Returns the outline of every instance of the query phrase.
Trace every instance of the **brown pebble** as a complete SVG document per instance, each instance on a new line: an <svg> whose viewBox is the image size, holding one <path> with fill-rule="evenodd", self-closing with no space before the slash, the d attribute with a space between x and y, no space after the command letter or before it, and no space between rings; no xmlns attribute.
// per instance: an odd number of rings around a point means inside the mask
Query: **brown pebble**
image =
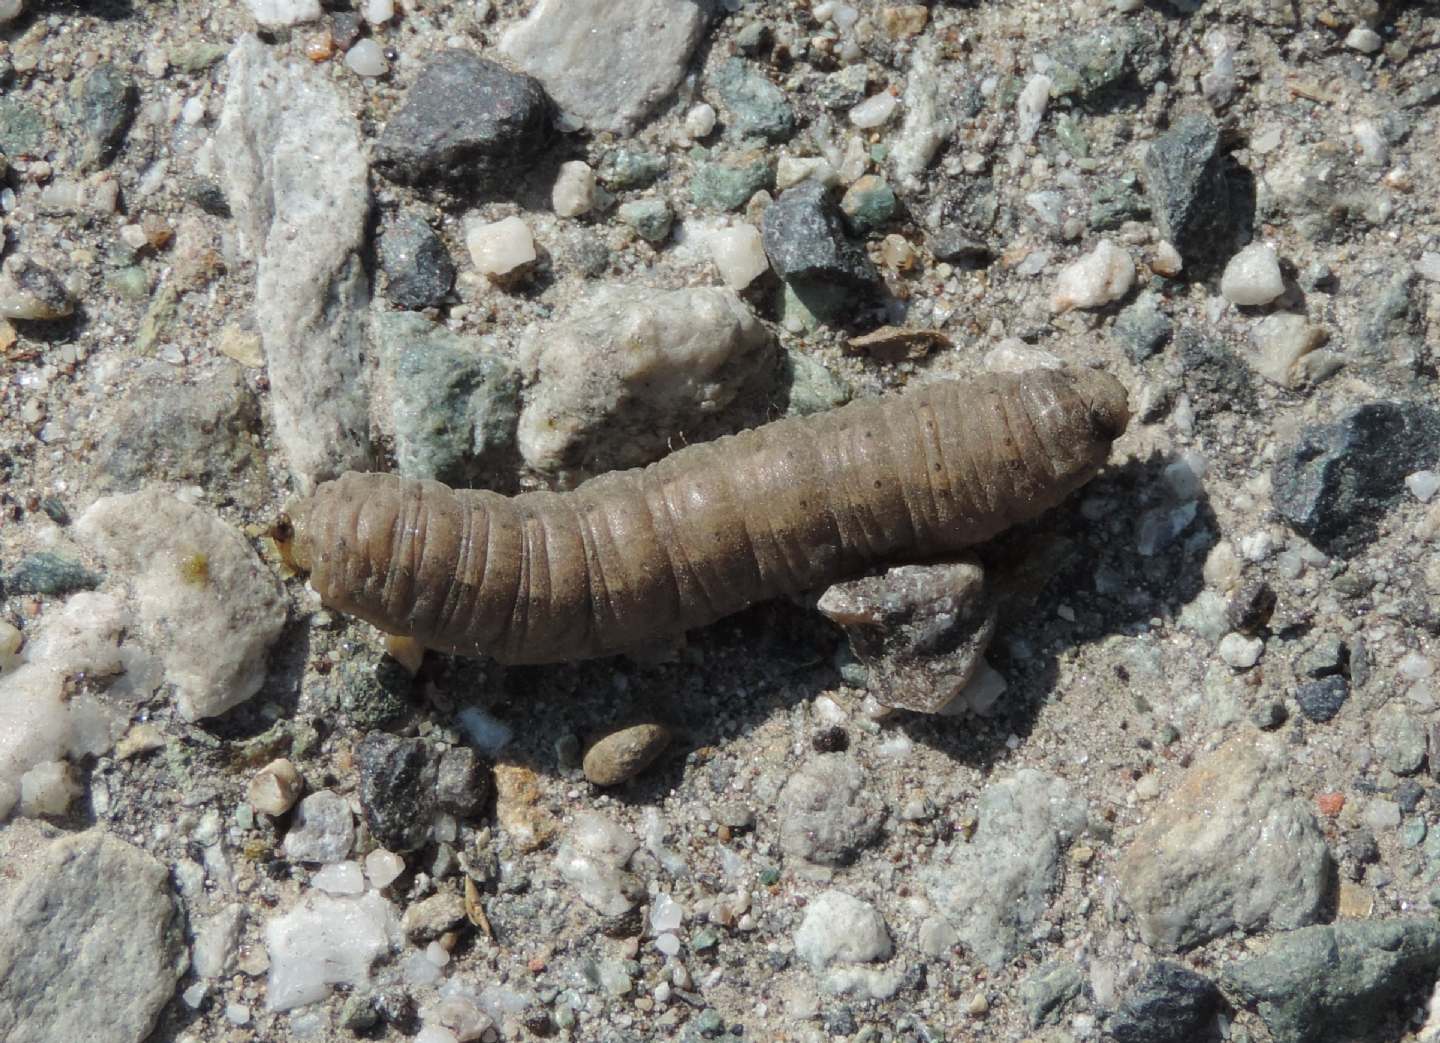
<svg viewBox="0 0 1440 1043"><path fill-rule="evenodd" d="M582 768L586 778L597 786L614 786L633 778L651 764L670 742L670 732L665 726L653 723L628 726L606 735L593 744L584 756Z"/></svg>

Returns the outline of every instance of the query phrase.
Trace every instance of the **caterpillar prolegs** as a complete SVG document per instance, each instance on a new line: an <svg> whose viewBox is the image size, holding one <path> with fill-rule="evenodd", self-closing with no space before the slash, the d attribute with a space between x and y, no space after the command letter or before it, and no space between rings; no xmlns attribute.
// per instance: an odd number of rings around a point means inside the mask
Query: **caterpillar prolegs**
<svg viewBox="0 0 1440 1043"><path fill-rule="evenodd" d="M1127 393L1115 379L1097 370L1066 369L988 374L964 381L942 381L805 418L787 419L676 452L645 468L601 475L570 491L504 495L382 474L347 473L291 507L281 547L328 605L434 649L513 663L543 663L608 655L715 621L761 600L822 587L879 563L935 557L976 544L1059 503L1098 472L1128 421Z"/></svg>

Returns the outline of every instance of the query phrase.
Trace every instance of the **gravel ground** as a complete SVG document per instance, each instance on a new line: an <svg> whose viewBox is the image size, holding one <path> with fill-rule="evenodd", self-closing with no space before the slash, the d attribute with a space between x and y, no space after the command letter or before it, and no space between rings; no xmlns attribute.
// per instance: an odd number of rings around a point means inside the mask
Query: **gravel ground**
<svg viewBox="0 0 1440 1043"><path fill-rule="evenodd" d="M1434 333L1440 314L1437 7L1366 0L924 4L555 0L334 6L279 0L200 6L5 0L0 39L0 376L0 1037L10 1041L647 1040L1438 1041L1440 806L1440 415ZM551 667L425 655L322 605L269 538L282 509L346 469L387 471L504 491L562 488L734 430L935 379L1063 364L1104 368L1128 388L1133 417L1103 473L1063 506L979 549L990 593L962 648L934 668L960 696L938 715L891 708L904 665L855 653L811 598L764 603L663 648Z"/></svg>

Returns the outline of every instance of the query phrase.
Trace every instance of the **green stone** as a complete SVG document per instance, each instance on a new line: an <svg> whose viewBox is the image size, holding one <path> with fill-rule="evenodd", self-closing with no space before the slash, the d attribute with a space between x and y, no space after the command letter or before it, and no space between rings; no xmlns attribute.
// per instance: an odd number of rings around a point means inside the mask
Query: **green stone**
<svg viewBox="0 0 1440 1043"><path fill-rule="evenodd" d="M1427 838L1427 826L1423 818L1418 816L1412 816L1403 823L1399 832L1399 837L1402 847L1409 848L1418 847Z"/></svg>
<svg viewBox="0 0 1440 1043"><path fill-rule="evenodd" d="M1082 158L1089 155L1089 143L1078 121L1072 116L1067 114L1063 116L1055 123L1055 130L1056 138L1064 149L1073 157Z"/></svg>
<svg viewBox="0 0 1440 1043"><path fill-rule="evenodd" d="M699 163L690 186L692 199L697 206L705 209L722 211L737 210L745 205L756 192L769 187L774 183L769 159L760 151L746 151Z"/></svg>
<svg viewBox="0 0 1440 1043"><path fill-rule="evenodd" d="M741 60L732 58L721 64L712 81L724 105L731 113L730 129L740 137L761 137L773 142L785 141L794 134L796 123L795 114L783 91L769 80L760 70Z"/></svg>
<svg viewBox="0 0 1440 1043"><path fill-rule="evenodd" d="M0 585L6 595L37 594L51 596L63 595L79 590L93 590L100 582L103 576L88 569L77 561L49 552L40 552L24 558L14 570L4 577Z"/></svg>
<svg viewBox="0 0 1440 1043"><path fill-rule="evenodd" d="M618 216L623 223L634 229L639 236L649 242L656 243L663 241L669 236L673 220L673 214L665 201L658 199L643 199L629 202L621 205L618 210Z"/></svg>
<svg viewBox="0 0 1440 1043"><path fill-rule="evenodd" d="M596 172L598 178L605 187L615 191L647 187L667 172L668 160L664 155L631 149L619 148L606 153L602 156Z"/></svg>
<svg viewBox="0 0 1440 1043"><path fill-rule="evenodd" d="M759 871L757 875L758 879L762 886L773 886L778 883L781 877L781 873L779 869L775 867L765 867Z"/></svg>
<svg viewBox="0 0 1440 1043"><path fill-rule="evenodd" d="M826 411L848 402L852 395L849 385L822 364L803 354L792 350L787 352L783 360L783 382L788 392L786 416L797 416Z"/></svg>
<svg viewBox="0 0 1440 1043"><path fill-rule="evenodd" d="M885 224L894 217L897 207L897 199L893 190L882 178L874 175L866 175L856 180L842 197L840 207L856 234L863 235Z"/></svg>
<svg viewBox="0 0 1440 1043"><path fill-rule="evenodd" d="M691 940L691 948L696 952L704 952L716 948L719 942L719 934L712 928L706 927L697 932Z"/></svg>
<svg viewBox="0 0 1440 1043"><path fill-rule="evenodd" d="M0 98L0 152L11 158L27 155L38 155L44 148L44 123L39 114L27 104L11 96Z"/></svg>
<svg viewBox="0 0 1440 1043"><path fill-rule="evenodd" d="M140 266L130 265L111 271L106 278L106 286L119 296L134 303L148 299L150 291L149 277Z"/></svg>

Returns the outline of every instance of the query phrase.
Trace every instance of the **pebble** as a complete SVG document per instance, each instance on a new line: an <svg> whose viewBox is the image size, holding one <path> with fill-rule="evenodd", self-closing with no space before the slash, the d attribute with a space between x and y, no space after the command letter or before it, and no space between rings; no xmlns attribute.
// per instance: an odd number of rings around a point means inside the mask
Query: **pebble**
<svg viewBox="0 0 1440 1043"><path fill-rule="evenodd" d="M1171 244L1186 262L1206 256L1229 241L1234 229L1247 219L1239 200L1232 199L1220 147L1219 127L1205 116L1189 115L1177 119L1169 130L1152 141L1144 162L1144 181L1147 200L1161 238Z"/></svg>
<svg viewBox="0 0 1440 1043"><path fill-rule="evenodd" d="M1397 775L1412 775L1422 767L1427 751L1426 731L1421 721L1414 717L1406 706L1397 700L1388 703L1372 716L1370 724L1371 742L1382 764Z"/></svg>
<svg viewBox="0 0 1440 1043"><path fill-rule="evenodd" d="M520 765L508 764L496 764L493 774L496 794L496 819L510 840L522 852L534 851L548 844L554 836L557 828L553 814L539 804L541 792L534 772Z"/></svg>
<svg viewBox="0 0 1440 1043"><path fill-rule="evenodd" d="M177 709L187 722L217 716L248 700L265 682L268 649L279 637L288 617L284 592L272 571L263 566L245 537L208 509L187 504L155 485L141 492L101 498L75 524L75 535L90 544L116 573L133 577L134 608L142 634L163 660L167 681L174 686Z"/></svg>
<svg viewBox="0 0 1440 1043"><path fill-rule="evenodd" d="M783 191L805 180L815 180L828 187L837 187L840 182L839 175L827 159L820 156L796 156L784 155L776 162L775 182L776 188Z"/></svg>
<svg viewBox="0 0 1440 1043"><path fill-rule="evenodd" d="M7 258L0 274L0 317L16 320L50 321L72 315L76 303L63 281L51 270L24 257L12 256Z"/></svg>
<svg viewBox="0 0 1440 1043"><path fill-rule="evenodd" d="M490 778L485 766L479 756L468 747L460 746L446 749L439 759L436 778L436 803L441 810L463 817L475 816L487 803L490 793Z"/></svg>
<svg viewBox="0 0 1440 1043"><path fill-rule="evenodd" d="M383 848L377 848L366 855L364 861L365 874L372 888L381 889L393 883L405 870L405 863L402 857Z"/></svg>
<svg viewBox="0 0 1440 1043"><path fill-rule="evenodd" d="M1258 354L1252 361L1252 367L1266 379L1282 387L1293 388L1322 379L1339 367L1339 359L1330 352L1316 353L1328 341L1328 334L1323 327L1312 325L1304 315L1281 312L1266 316L1251 329L1250 339Z"/></svg>
<svg viewBox="0 0 1440 1043"><path fill-rule="evenodd" d="M640 237L650 243L659 243L669 237L674 215L669 206L663 199L649 198L626 202L618 208L617 215L622 222L635 230Z"/></svg>
<svg viewBox="0 0 1440 1043"><path fill-rule="evenodd" d="M583 770L588 781L597 786L614 786L625 782L639 774L655 761L669 744L671 737L669 729L658 723L642 723L619 729L600 738L584 753Z"/></svg>
<svg viewBox="0 0 1440 1043"><path fill-rule="evenodd" d="M6 596L31 595L61 596L80 590L92 590L99 585L103 577L73 559L46 550L25 557L9 572L0 577L0 589Z"/></svg>
<svg viewBox="0 0 1440 1043"><path fill-rule="evenodd" d="M9 1043L53 1043L57 1040L99 1040L138 1043L149 1037L188 963L182 920L174 902L167 868L147 853L97 828L52 840L25 859L7 858L17 878L0 910L0 1035Z"/></svg>
<svg viewBox="0 0 1440 1043"><path fill-rule="evenodd" d="M76 109L85 142L81 158L82 169L107 165L117 155L134 120L139 104L139 93L133 78L127 71L112 63L102 62L87 73L80 83Z"/></svg>
<svg viewBox="0 0 1440 1043"><path fill-rule="evenodd" d="M1274 249L1266 243L1252 243L1233 256L1227 264L1221 280L1221 294L1232 303L1241 306L1256 306L1268 304L1284 292L1284 281Z"/></svg>
<svg viewBox="0 0 1440 1043"><path fill-rule="evenodd" d="M573 218L590 212L596 206L597 196L596 172L586 163L577 159L561 164L551 195L552 208L558 217Z"/></svg>
<svg viewBox="0 0 1440 1043"><path fill-rule="evenodd" d="M855 181L846 191L841 200L840 208L855 233L862 236L890 221L896 213L898 202L893 190L880 176L866 175Z"/></svg>
<svg viewBox="0 0 1440 1043"><path fill-rule="evenodd" d="M699 417L721 415L747 380L773 363L775 346L770 334L732 291L714 286L662 291L626 286L605 287L591 295L572 315L558 322L538 324L525 334L526 377L531 381L519 423L518 444L525 463L543 473L594 473L643 465L666 454L677 437L696 438Z"/></svg>
<svg viewBox="0 0 1440 1043"><path fill-rule="evenodd" d="M794 111L782 90L773 84L759 68L741 59L731 58L721 63L712 76L711 82L730 117L728 129L736 138L761 138L774 143L786 141L795 133L796 120Z"/></svg>
<svg viewBox="0 0 1440 1043"><path fill-rule="evenodd" d="M366 348L364 327L369 285L359 253L366 242L371 200L358 120L328 78L308 62L284 62L255 35L244 35L230 53L225 99L215 137L224 197L233 208L241 252L256 259L255 318L264 348L275 436L302 488L347 470L369 470L368 403L361 374Z"/></svg>
<svg viewBox="0 0 1440 1043"><path fill-rule="evenodd" d="M1151 963L1128 989L1105 1027L1118 1043L1186 1043L1202 1037L1221 1002L1219 991L1211 980L1179 964L1163 960Z"/></svg>
<svg viewBox="0 0 1440 1043"><path fill-rule="evenodd" d="M727 211L737 210L746 205L754 195L772 184L773 178L771 163L765 152L757 150L738 152L713 153L711 159L698 163L690 182L690 195L696 206L706 210Z"/></svg>
<svg viewBox="0 0 1440 1043"><path fill-rule="evenodd" d="M269 962L265 1009L272 1012L290 1011L328 997L334 985L365 986L370 980L370 969L375 960L390 949L390 938L395 929L396 913L392 905L374 890L358 896L332 896L312 890L293 908L268 920L264 933Z"/></svg>
<svg viewBox="0 0 1440 1043"><path fill-rule="evenodd" d="M246 0L246 5L255 21L264 29L280 29L294 25L317 21L321 15L320 0Z"/></svg>
<svg viewBox="0 0 1440 1043"><path fill-rule="evenodd" d="M1337 715L1349 696L1350 688L1348 681L1342 676L1329 676L1317 680L1305 682L1297 686L1295 693L1296 701L1307 718L1317 723L1326 723Z"/></svg>
<svg viewBox="0 0 1440 1043"><path fill-rule="evenodd" d="M1244 670L1254 666L1258 661L1264 649L1264 641L1257 637L1247 637L1242 634L1232 632L1221 639L1218 648L1219 657L1234 670Z"/></svg>
<svg viewBox="0 0 1440 1043"><path fill-rule="evenodd" d="M386 24L394 17L395 11L394 0L365 0L363 7L363 15L366 22L377 26Z"/></svg>
<svg viewBox="0 0 1440 1043"><path fill-rule="evenodd" d="M378 78L390 71L384 50L378 42L369 38L362 38L354 43L345 53L344 63L353 73L366 78Z"/></svg>
<svg viewBox="0 0 1440 1043"><path fill-rule="evenodd" d="M859 851L878 840L886 812L885 804L871 791L860 763L847 753L831 753L814 757L789 775L777 799L781 849L789 857L826 865L846 864L854 860Z"/></svg>
<svg viewBox="0 0 1440 1043"><path fill-rule="evenodd" d="M716 125L717 115L715 109L707 103L702 102L693 106L687 111L684 122L685 133L694 140L703 139L713 132Z"/></svg>
<svg viewBox="0 0 1440 1043"><path fill-rule="evenodd" d="M1328 555L1348 557L1374 540L1380 518L1402 497L1405 475L1440 464L1440 411L1417 403L1379 401L1353 407L1331 422L1305 425L1293 442L1279 447L1271 476L1274 506L1287 523Z"/></svg>
<svg viewBox="0 0 1440 1043"><path fill-rule="evenodd" d="M483 190L508 191L547 149L554 130L552 105L540 83L532 77L512 72L495 62L465 50L447 49L427 58L375 144L375 167L387 179L409 186L440 182L465 195Z"/></svg>
<svg viewBox="0 0 1440 1043"><path fill-rule="evenodd" d="M960 838L938 853L929 867L918 875L937 911L955 927L960 940L980 963L995 971L1025 948L1034 927L1050 907L1050 897L1060 878L1062 848L1086 826L1087 806L1063 781L1033 769L1022 770L985 787L974 811L976 822L973 838Z"/></svg>
<svg viewBox="0 0 1440 1043"><path fill-rule="evenodd" d="M850 109L849 116L851 124L860 129L873 129L885 125L896 113L901 105L899 99L887 91L883 91L864 100Z"/></svg>
<svg viewBox="0 0 1440 1043"><path fill-rule="evenodd" d="M1124 347L1132 361L1139 363L1159 352L1171 336L1173 329L1171 321L1161 310L1159 295L1147 290L1141 292L1134 301L1119 313L1112 327L1112 334Z"/></svg>
<svg viewBox="0 0 1440 1043"><path fill-rule="evenodd" d="M512 216L493 222L473 222L468 225L466 233L466 246L475 269L482 274L493 277L509 275L524 266L532 264L538 258L531 229L521 217Z"/></svg>
<svg viewBox="0 0 1440 1043"><path fill-rule="evenodd" d="M1062 270L1057 280L1050 304L1052 312L1059 314L1075 308L1086 309L1100 308L1124 298L1134 284L1135 268L1129 253L1109 240L1101 239L1090 253L1083 256Z"/></svg>
<svg viewBox="0 0 1440 1043"><path fill-rule="evenodd" d="M687 0L638 0L621 6L607 0L539 0L524 21L507 31L500 40L500 50L540 81L570 119L595 133L608 131L622 137L632 135L679 84L708 24L706 9Z"/></svg>
<svg viewBox="0 0 1440 1043"><path fill-rule="evenodd" d="M443 241L419 212L403 212L383 226L379 239L379 262L385 276L384 297L399 308L419 310L439 306L450 292L455 280L455 266Z"/></svg>
<svg viewBox="0 0 1440 1043"><path fill-rule="evenodd" d="M794 937L796 954L818 974L835 964L869 963L888 959L894 949L884 917L871 904L838 890L828 890L807 903L804 917Z"/></svg>
<svg viewBox="0 0 1440 1043"><path fill-rule="evenodd" d="M1134 913L1134 923L1142 940L1154 948L1172 951L1198 945L1234 929L1255 930L1265 926L1286 929L1312 922L1321 914L1332 865L1322 834L1306 802L1295 797L1285 777L1281 748L1266 739L1240 735L1197 761L1158 805L1119 857L1116 876L1122 898Z"/></svg>
<svg viewBox="0 0 1440 1043"><path fill-rule="evenodd" d="M644 894L644 885L627 867L631 857L639 849L639 842L626 830L605 816L593 811L581 811L575 817L560 844L555 855L555 868L586 904L603 916L611 917L623 915L636 908Z"/></svg>
<svg viewBox="0 0 1440 1043"><path fill-rule="evenodd" d="M8 24L18 18L23 12L23 0L0 0L0 24Z"/></svg>
<svg viewBox="0 0 1440 1043"><path fill-rule="evenodd" d="M1277 937L1263 952L1227 965L1222 977L1226 987L1246 1005L1256 1009L1274 1039L1288 1043L1316 1043L1329 1038L1358 1038L1376 1031L1379 1012L1401 1013L1403 996L1422 978L1428 981L1440 964L1440 927L1429 917L1414 916L1391 919L1360 920L1304 928Z"/></svg>
<svg viewBox="0 0 1440 1043"><path fill-rule="evenodd" d="M283 848L286 857L292 861L314 863L332 863L341 861L349 857L354 841L354 827L349 805L345 798L330 790L321 790L311 794L300 801L292 823L285 836Z"/></svg>
<svg viewBox="0 0 1440 1043"><path fill-rule="evenodd" d="M409 906L402 917L401 927L406 937L413 943L425 943L437 939L463 922L466 916L464 899L459 893L445 891L430 896Z"/></svg>
<svg viewBox="0 0 1440 1043"><path fill-rule="evenodd" d="M438 762L425 740L400 738L385 732L369 733L356 747L355 760L359 776L359 798L366 822L374 839L385 848L400 853L416 850L429 839L435 815Z"/></svg>
<svg viewBox="0 0 1440 1043"><path fill-rule="evenodd" d="M276 817L284 814L294 806L304 785L303 780L294 766L288 759L280 758L270 762L252 777L247 788L247 801L258 812Z"/></svg>
<svg viewBox="0 0 1440 1043"><path fill-rule="evenodd" d="M1022 143L1033 141L1038 132L1051 96L1052 81L1048 76L1038 73L1031 76L1017 98L1016 104L1017 122L1016 138Z"/></svg>
<svg viewBox="0 0 1440 1043"><path fill-rule="evenodd" d="M1429 503L1440 490L1440 472L1433 470L1421 470L1405 476L1405 486L1420 503Z"/></svg>
<svg viewBox="0 0 1440 1043"><path fill-rule="evenodd" d="M1018 988L1019 998L1033 1028L1061 1021L1066 1006L1080 994L1084 986L1084 977L1078 967L1070 960L1058 959L1044 963L1027 975Z"/></svg>
<svg viewBox="0 0 1440 1043"><path fill-rule="evenodd" d="M725 284L736 291L744 289L769 269L769 260L765 253L760 230L752 224L742 223L712 232L707 240L710 255Z"/></svg>
<svg viewBox="0 0 1440 1043"><path fill-rule="evenodd" d="M1353 50L1368 54L1377 53L1383 46L1383 38L1373 30L1362 26L1356 26L1345 36L1345 45Z"/></svg>
<svg viewBox="0 0 1440 1043"><path fill-rule="evenodd" d="M669 166L668 159L664 154L641 151L635 148L625 147L607 150L602 156L597 171L597 177L604 186L613 191L643 188L647 187L666 174Z"/></svg>
<svg viewBox="0 0 1440 1043"><path fill-rule="evenodd" d="M311 876L311 886L332 895L351 895L360 894L365 891L365 882L361 863L351 860L325 864Z"/></svg>
<svg viewBox="0 0 1440 1043"><path fill-rule="evenodd" d="M814 181L806 181L784 191L766 211L762 223L764 249L775 271L786 281L803 281L862 290L875 287L879 277L865 252L845 235L842 218L824 185Z"/></svg>
<svg viewBox="0 0 1440 1043"><path fill-rule="evenodd" d="M81 791L70 765L63 761L48 761L37 764L21 776L19 788L19 813L26 817L56 816L63 815Z"/></svg>
<svg viewBox="0 0 1440 1043"><path fill-rule="evenodd" d="M199 978L218 978L234 971L246 916L245 906L238 902L230 902L195 927L191 969Z"/></svg>

